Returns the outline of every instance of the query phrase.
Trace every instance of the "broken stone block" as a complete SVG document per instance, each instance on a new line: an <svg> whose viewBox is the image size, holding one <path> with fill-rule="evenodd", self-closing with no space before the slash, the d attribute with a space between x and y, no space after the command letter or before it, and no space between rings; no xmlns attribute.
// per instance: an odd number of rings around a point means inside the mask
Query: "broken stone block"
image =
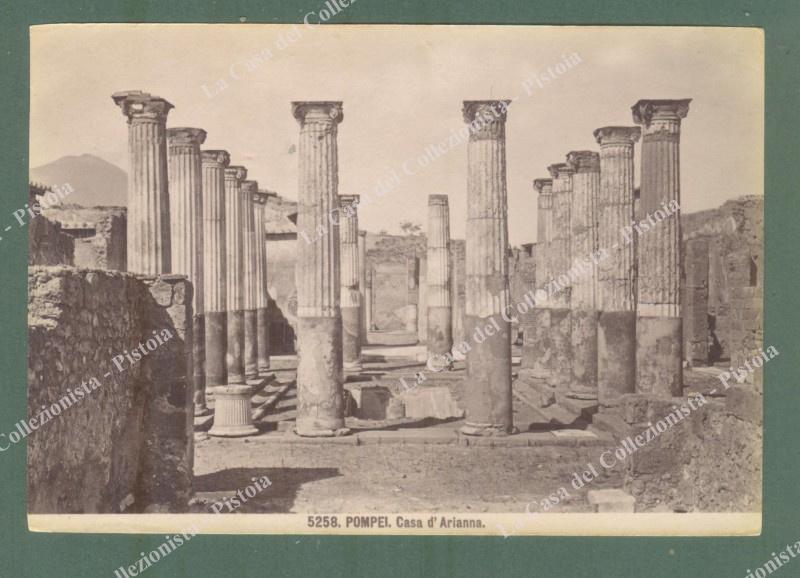
<svg viewBox="0 0 800 578"><path fill-rule="evenodd" d="M405 409L405 416L411 418L426 418L431 417L439 419L460 418L464 416L464 410L460 408L447 387L442 386L438 387L418 387L402 393L399 397L403 402Z"/></svg>

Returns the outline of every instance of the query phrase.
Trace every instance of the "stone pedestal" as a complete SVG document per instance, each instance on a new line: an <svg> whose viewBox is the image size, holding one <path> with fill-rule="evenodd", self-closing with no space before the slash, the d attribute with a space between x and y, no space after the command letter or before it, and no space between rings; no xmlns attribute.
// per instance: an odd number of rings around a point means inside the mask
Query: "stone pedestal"
<svg viewBox="0 0 800 578"><path fill-rule="evenodd" d="M168 172L171 224L171 262L174 273L186 275L194 287L193 352L193 365L191 372L194 397L195 415L207 414L205 395L204 341L203 242L203 220L202 175L200 145L205 141L206 132L198 128L172 128L167 131L168 143Z"/></svg>
<svg viewBox="0 0 800 578"><path fill-rule="evenodd" d="M419 298L419 261L416 256L409 256L406 261L407 265L407 301L405 325L405 329L416 336L418 332Z"/></svg>
<svg viewBox="0 0 800 578"><path fill-rule="evenodd" d="M550 326L552 334L551 340L553 365L548 380L548 384L561 390L566 390L572 381L571 311L570 307L572 287L568 272L571 266L571 230L570 225L572 177L575 170L565 162L548 166L552 179L552 236L550 244L550 252L549 267L550 277L544 290L548 296Z"/></svg>
<svg viewBox="0 0 800 578"><path fill-rule="evenodd" d="M203 230L203 297L205 316L205 384L207 388L226 384L227 377L225 357L227 349L227 300L226 281L227 259L225 240L225 196L224 171L229 163L229 154L222 150L207 150L202 152Z"/></svg>
<svg viewBox="0 0 800 578"><path fill-rule="evenodd" d="M239 437L257 434L258 430L252 425L251 402L252 389L248 385L231 385L229 386L221 386L213 388L215 408L213 427L208 432L210 436L227 437Z"/></svg>
<svg viewBox="0 0 800 578"><path fill-rule="evenodd" d="M637 391L666 396L678 396L682 394L682 352L680 290L682 263L681 255L679 142L681 121L688 113L690 99L677 100L640 100L632 108L634 122L642 126L642 146L640 210L640 219L649 221L651 229L639 237L638 254L638 308L639 322L637 326Z"/></svg>
<svg viewBox="0 0 800 578"><path fill-rule="evenodd" d="M505 136L505 123L509 100L464 101L463 118L470 126L470 135L467 147L468 160L466 250L466 297L464 323L465 333L471 347L466 356L467 371L465 389L466 422L460 431L469 435L503 435L513 432L511 373L511 346L510 323L503 319L502 314L509 303L507 207Z"/></svg>
<svg viewBox="0 0 800 578"><path fill-rule="evenodd" d="M292 102L292 111L300 126L298 153L299 168L297 229L307 233L312 242L298 241L296 276L298 306L297 317L298 368L297 373L298 394L296 432L303 436L329 436L345 433L343 388L341 316L340 312L339 227L330 227L330 215L338 206L338 178L337 129L342 119L342 102L323 101L319 102Z"/></svg>
<svg viewBox="0 0 800 578"><path fill-rule="evenodd" d="M225 232L227 260L226 279L227 309L227 350L226 355L227 385L246 384L244 369L244 343L245 339L244 306L244 234L245 220L244 197L241 191L241 182L246 178L247 172L245 168L240 166L232 166L225 169L225 191L226 215Z"/></svg>
<svg viewBox="0 0 800 578"><path fill-rule="evenodd" d="M254 194L255 210L255 244L257 268L256 273L256 306L257 328L257 359L258 373L263 376L269 372L270 366L270 333L267 282L268 278L266 233L265 228L265 209L268 197L266 193L258 192Z"/></svg>
<svg viewBox="0 0 800 578"><path fill-rule="evenodd" d="M341 303L343 367L346 372L358 372L362 370L361 355L361 302L358 236L358 218L357 209L359 201L359 195L343 195L338 198L340 203L339 222L341 279Z"/></svg>
<svg viewBox="0 0 800 578"><path fill-rule="evenodd" d="M633 241L623 235L634 219L634 143L640 139L640 127L625 127L609 126L595 130L594 135L600 147L600 190L598 202L598 249L605 255L598 267L598 307L601 311L598 333L598 393L601 406L615 405L620 395L635 392L636 303L635 248Z"/></svg>
<svg viewBox="0 0 800 578"><path fill-rule="evenodd" d="M570 394L586 399L597 398L597 269L595 262L597 247L597 234L596 219L600 177L599 154L592 151L574 151L567 154L567 162L573 168L570 219L570 239L571 267L577 273L572 277L571 306L572 382L570 386Z"/></svg>
<svg viewBox="0 0 800 578"><path fill-rule="evenodd" d="M128 271L148 275L155 275L171 272L170 226L170 205L168 193L168 179L166 118L173 105L162 98L138 91L127 91L113 94L112 98L128 119L128 144L129 158L127 212L127 257Z"/></svg>
<svg viewBox="0 0 800 578"><path fill-rule="evenodd" d="M244 213L243 244L244 277L243 284L244 300L244 370L246 380L252 380L257 378L259 374L258 361L258 333L257 310L258 275L259 271L258 265L256 243L255 202L254 195L258 193L258 182L250 180L241 182L242 205Z"/></svg>
<svg viewBox="0 0 800 578"><path fill-rule="evenodd" d="M444 361L444 355L450 353L453 347L451 292L450 233L449 200L447 195L429 195L428 201L427 268L426 280L427 306L426 316L427 334L426 338L428 355ZM448 365L452 364L447 356Z"/></svg>

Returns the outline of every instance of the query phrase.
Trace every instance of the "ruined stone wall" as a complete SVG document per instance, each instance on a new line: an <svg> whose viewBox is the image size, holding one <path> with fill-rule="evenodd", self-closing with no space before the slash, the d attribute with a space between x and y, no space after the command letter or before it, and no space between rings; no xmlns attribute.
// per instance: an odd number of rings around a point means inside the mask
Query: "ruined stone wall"
<svg viewBox="0 0 800 578"><path fill-rule="evenodd" d="M751 386L734 386L727 390L725 398L713 400L707 397L707 403L632 454L626 464L625 489L635 497L637 511L664 510L686 512L752 512L761 510L762 497L762 393ZM649 399L645 396L634 396L640 399L623 402L623 414L636 433L646 430L648 422L655 423L674 410L670 400Z"/></svg>
<svg viewBox="0 0 800 578"><path fill-rule="evenodd" d="M59 224L39 214L28 223L29 231L29 248L28 265L73 265L75 247L72 237L62 232Z"/></svg>
<svg viewBox="0 0 800 578"><path fill-rule="evenodd" d="M192 394L185 378L191 339L191 284L179 275L145 280L123 272L81 270L69 267L30 267L29 272L29 306L28 409L30 418L75 392L85 383L92 385L90 393L83 392L28 437L28 481L29 511L39 513L115 512L128 511L180 511L186 509L191 490L192 464ZM137 361L124 355L153 338L155 330L164 343Z"/></svg>
<svg viewBox="0 0 800 578"><path fill-rule="evenodd" d="M414 256L418 257L426 254L427 242L425 235L412 235L400 236L394 235L368 234L366 241L367 262L373 271L372 293L373 305L373 324L381 331L401 331L405 329L407 311L409 304L407 259Z"/></svg>
<svg viewBox="0 0 800 578"><path fill-rule="evenodd" d="M44 215L60 224L63 231L74 238L75 252L74 265L78 267L127 271L127 209L123 207L93 207L87 208L76 205L63 205L47 209Z"/></svg>
<svg viewBox="0 0 800 578"><path fill-rule="evenodd" d="M745 196L725 203L716 209L683 215L682 229L685 255L689 256L689 266L694 262L692 244L704 238L708 245L708 296L707 317L710 362L739 359L745 354L751 356L761 346L760 339L763 316L763 196ZM696 311L691 308L684 308L684 315L697 315ZM684 327L699 324L694 321L685 319ZM685 275L693 274L685 269Z"/></svg>

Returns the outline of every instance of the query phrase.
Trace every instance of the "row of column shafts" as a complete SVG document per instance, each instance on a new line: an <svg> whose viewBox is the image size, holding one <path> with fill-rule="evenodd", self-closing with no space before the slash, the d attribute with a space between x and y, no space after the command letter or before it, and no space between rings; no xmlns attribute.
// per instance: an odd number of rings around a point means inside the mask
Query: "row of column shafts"
<svg viewBox="0 0 800 578"><path fill-rule="evenodd" d="M641 100L633 106L634 127L602 127L594 132L601 151L569 151L565 162L548 166L551 178L533 181L538 195L538 225L535 303L512 303L509 288L505 125L510 100L463 101L463 118L469 126L464 329L466 340L465 422L460 431L469 435L505 435L513 432L510 312L520 312L524 334L521 371L570 396L598 399L602 406L612 406L622 393L682 394L682 349L680 307L680 221L679 134L690 100ZM197 128L166 128L166 115L173 106L161 98L135 91L112 95L129 121L128 261L131 272L149 275L184 273L195 286L194 379L196 410L203 412L206 387L215 392L215 430L218 435L247 435L255 432L250 419L250 381L269 372L267 269L263 208L267 197L241 166L230 166L227 151L200 151L207 133ZM343 384L345 371L361 371L361 346L371 325L364 231L358 231L358 195L338 195L337 129L344 116L340 101L292 102L292 113L300 125L297 229L308 233L297 243L297 434L310 437L346 434ZM451 368L453 356L449 207L447 195L428 196L427 253L423 259L409 259L410 279L423 278L423 291L409 283L410 302L422 309L421 320L410 318L408 328L421 333L436 371ZM660 214L648 233L634 233L634 144L642 137L640 215Z"/></svg>

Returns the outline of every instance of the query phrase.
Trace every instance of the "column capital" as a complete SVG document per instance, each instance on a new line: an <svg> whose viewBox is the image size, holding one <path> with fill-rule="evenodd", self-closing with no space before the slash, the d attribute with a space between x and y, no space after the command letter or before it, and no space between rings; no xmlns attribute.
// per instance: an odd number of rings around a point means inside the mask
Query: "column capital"
<svg viewBox="0 0 800 578"><path fill-rule="evenodd" d="M463 101L462 113L465 123L471 123L480 117L485 122L505 122L507 116L508 106L512 100L501 99L499 100L467 100Z"/></svg>
<svg viewBox="0 0 800 578"><path fill-rule="evenodd" d="M548 194L553 191L544 191L548 188L552 189L552 179L542 178L538 178L533 181L533 186L538 194Z"/></svg>
<svg viewBox="0 0 800 578"><path fill-rule="evenodd" d="M328 124L339 124L343 119L343 101L292 101L291 106L293 115L302 127L307 123Z"/></svg>
<svg viewBox="0 0 800 578"><path fill-rule="evenodd" d="M366 237L367 233L367 231L365 230L359 230L358 233L359 236L362 237Z"/></svg>
<svg viewBox="0 0 800 578"><path fill-rule="evenodd" d="M257 181L253 180L243 180L241 183L241 191L252 198L252 196L258 192L258 185Z"/></svg>
<svg viewBox="0 0 800 578"><path fill-rule="evenodd" d="M247 176L247 169L242 166L230 166L225 168L224 176L226 180L232 180L243 181Z"/></svg>
<svg viewBox="0 0 800 578"><path fill-rule="evenodd" d="M441 205L445 206L449 205L449 196L445 194L432 194L428 196L428 205Z"/></svg>
<svg viewBox="0 0 800 578"><path fill-rule="evenodd" d="M360 202L360 195L354 195L339 195L338 197L341 205L358 205Z"/></svg>
<svg viewBox="0 0 800 578"><path fill-rule="evenodd" d="M228 166L230 161L230 156L228 152L224 150L201 150L201 162L204 164L213 164L218 166L218 168L224 168Z"/></svg>
<svg viewBox="0 0 800 578"><path fill-rule="evenodd" d="M599 153L593 151L584 150L580 151L572 151L567 154L567 163L576 173L597 172L600 170L599 159Z"/></svg>
<svg viewBox="0 0 800 578"><path fill-rule="evenodd" d="M596 129L593 134L597 142L600 146L615 145L629 145L631 146L641 138L641 129L638 125L633 127L627 126L607 126Z"/></svg>
<svg viewBox="0 0 800 578"><path fill-rule="evenodd" d="M205 130L199 128L183 127L167 128L167 136L169 146L201 146L205 141L207 134Z"/></svg>
<svg viewBox="0 0 800 578"><path fill-rule="evenodd" d="M262 191L252 192L253 198L253 202L259 205L267 205L268 194Z"/></svg>
<svg viewBox="0 0 800 578"><path fill-rule="evenodd" d="M574 173L574 169L570 165L566 163L558 163L547 166L547 169L553 179L557 179L561 177L569 177Z"/></svg>
<svg viewBox="0 0 800 578"><path fill-rule="evenodd" d="M132 91L123 91L112 94L112 99L116 105L122 109L123 114L127 117L129 123L135 120L148 120L165 121L168 113L170 109L174 108L173 105L163 98L140 91L136 90Z"/></svg>
<svg viewBox="0 0 800 578"><path fill-rule="evenodd" d="M654 99L642 99L632 106L633 121L648 128L653 120L667 120L678 121L687 116L691 99L662 100Z"/></svg>

